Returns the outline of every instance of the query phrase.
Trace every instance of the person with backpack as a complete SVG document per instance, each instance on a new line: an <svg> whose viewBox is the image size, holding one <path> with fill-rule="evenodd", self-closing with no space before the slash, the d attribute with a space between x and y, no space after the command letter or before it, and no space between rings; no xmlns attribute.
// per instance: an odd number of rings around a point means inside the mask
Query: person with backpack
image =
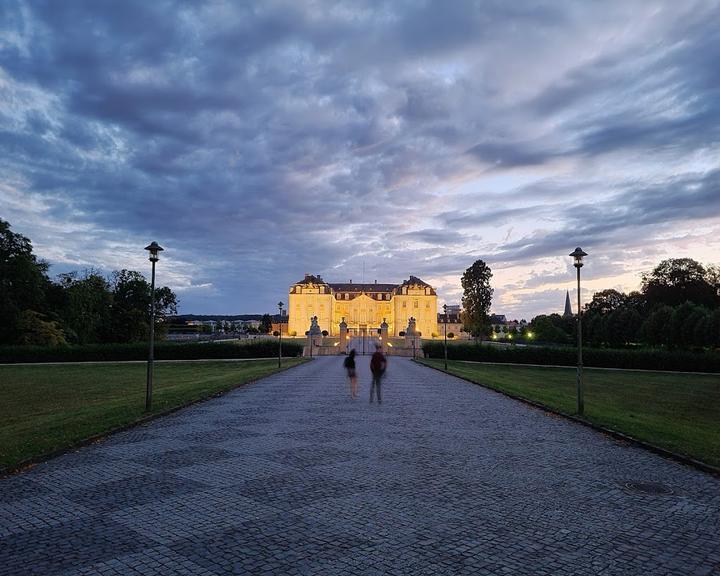
<svg viewBox="0 0 720 576"><path fill-rule="evenodd" d="M378 404L382 404L381 389L381 381L387 366L387 361L383 353L380 345L376 343L376 350L371 358L370 367L372 375L372 381L370 393L370 403L374 402L373 401L374 394L376 391Z"/></svg>
<svg viewBox="0 0 720 576"><path fill-rule="evenodd" d="M356 399L358 394L357 391L357 380L355 360L356 350L352 349L347 357L344 362L344 366L346 370L350 383L350 387L351 399Z"/></svg>

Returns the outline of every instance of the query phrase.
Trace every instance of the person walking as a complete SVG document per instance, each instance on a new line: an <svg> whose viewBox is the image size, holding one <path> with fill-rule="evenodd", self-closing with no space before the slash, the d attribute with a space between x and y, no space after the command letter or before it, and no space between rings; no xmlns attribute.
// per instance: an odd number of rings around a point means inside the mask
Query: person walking
<svg viewBox="0 0 720 576"><path fill-rule="evenodd" d="M349 378L350 386L351 399L357 399L357 377L356 372L355 357L356 353L355 349L351 349L351 350L344 362L344 366L346 370L348 378Z"/></svg>
<svg viewBox="0 0 720 576"><path fill-rule="evenodd" d="M387 366L387 361L383 353L380 345L376 343L376 350L371 358L370 367L372 375L372 381L370 393L370 403L374 402L373 401L374 394L376 391L378 404L382 404L381 389L381 381Z"/></svg>

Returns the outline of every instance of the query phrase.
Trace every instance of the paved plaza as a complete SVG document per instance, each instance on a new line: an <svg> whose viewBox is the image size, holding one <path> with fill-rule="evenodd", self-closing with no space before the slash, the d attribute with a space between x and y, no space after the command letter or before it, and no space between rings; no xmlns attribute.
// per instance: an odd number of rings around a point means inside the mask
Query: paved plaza
<svg viewBox="0 0 720 576"><path fill-rule="evenodd" d="M588 574L619 575L720 575L720 480L482 388L399 358L390 358L382 405L369 404L369 356L358 358L361 400L350 401L340 357L325 357L136 428L0 481L0 575L129 575L174 574L204 576L228 574L553 575Z"/></svg>

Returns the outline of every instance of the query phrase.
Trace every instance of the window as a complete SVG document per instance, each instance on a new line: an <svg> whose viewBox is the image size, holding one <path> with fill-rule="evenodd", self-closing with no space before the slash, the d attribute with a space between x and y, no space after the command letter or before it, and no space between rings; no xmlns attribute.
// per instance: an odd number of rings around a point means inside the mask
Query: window
<svg viewBox="0 0 720 576"><path fill-rule="evenodd" d="M414 300L414 308L418 308L418 300Z"/></svg>

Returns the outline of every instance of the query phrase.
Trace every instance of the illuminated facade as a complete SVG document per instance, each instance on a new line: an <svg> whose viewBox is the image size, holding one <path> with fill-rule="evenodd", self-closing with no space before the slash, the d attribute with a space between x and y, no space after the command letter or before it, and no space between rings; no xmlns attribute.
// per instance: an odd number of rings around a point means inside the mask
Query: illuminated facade
<svg viewBox="0 0 720 576"><path fill-rule="evenodd" d="M293 335L304 335L310 325L310 318L317 315L320 328L332 336L339 335L339 325L344 318L350 334L368 333L379 328L384 319L388 325L388 334L396 336L407 328L410 316L416 318L416 328L425 337L429 338L438 331L437 318L437 298L435 290L428 284L413 276L401 284L355 284L351 283L333 284L325 282L321 277L307 274L303 280L294 284L289 290L288 323L288 334Z"/></svg>

